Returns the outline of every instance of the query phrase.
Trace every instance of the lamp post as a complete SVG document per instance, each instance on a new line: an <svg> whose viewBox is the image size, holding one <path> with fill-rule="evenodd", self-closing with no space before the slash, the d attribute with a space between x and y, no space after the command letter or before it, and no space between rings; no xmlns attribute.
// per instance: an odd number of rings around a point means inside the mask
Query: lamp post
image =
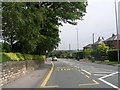
<svg viewBox="0 0 120 90"><path fill-rule="evenodd" d="M115 5L115 14L116 26L117 38L117 47L119 50L119 38L117 37L119 37L118 24L118 20L117 11L116 4L116 0L114 1ZM120 58L119 53L120 53L118 49L117 53L118 59L118 63L119 61L119 56Z"/></svg>
<svg viewBox="0 0 120 90"><path fill-rule="evenodd" d="M78 33L78 29L76 27L77 37L77 51L79 51L79 42ZM79 62L80 59L79 52L77 52L77 59Z"/></svg>
<svg viewBox="0 0 120 90"><path fill-rule="evenodd" d="M78 29L76 27L77 37L77 50L79 50L79 44L78 33Z"/></svg>

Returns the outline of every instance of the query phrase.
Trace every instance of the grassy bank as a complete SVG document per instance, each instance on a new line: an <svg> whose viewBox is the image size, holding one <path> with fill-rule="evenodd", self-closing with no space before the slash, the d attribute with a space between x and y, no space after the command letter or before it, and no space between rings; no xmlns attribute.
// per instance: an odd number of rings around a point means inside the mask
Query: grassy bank
<svg viewBox="0 0 120 90"><path fill-rule="evenodd" d="M114 61L101 61L97 63L102 64L106 64L111 65L120 64L120 62Z"/></svg>

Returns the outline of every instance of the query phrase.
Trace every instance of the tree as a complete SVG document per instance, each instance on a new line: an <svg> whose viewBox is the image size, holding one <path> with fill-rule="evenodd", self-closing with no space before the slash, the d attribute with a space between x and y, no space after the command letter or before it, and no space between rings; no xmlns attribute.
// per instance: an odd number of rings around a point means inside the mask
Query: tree
<svg viewBox="0 0 120 90"><path fill-rule="evenodd" d="M85 56L85 57L90 59L91 55L92 57L93 49L92 48L88 48L84 50Z"/></svg>
<svg viewBox="0 0 120 90"><path fill-rule="evenodd" d="M95 58L96 56L96 59L100 60L104 60L107 55L108 57L108 53L109 47L107 46L103 43L100 45L98 45L96 51L93 53L96 53Z"/></svg>
<svg viewBox="0 0 120 90"><path fill-rule="evenodd" d="M52 50L57 47L60 40L59 35L59 31L58 27L63 24L62 23L62 22L71 24L75 25L78 24L74 21L79 19L81 20L83 16L84 16L86 12L86 8L87 4L86 2L4 2L2 3L3 13L3 18L2 16L3 22L2 21L3 27L3 37L6 43L9 43L11 46L11 50L13 51L17 51L23 53L35 53L40 54L45 53L46 50Z"/></svg>

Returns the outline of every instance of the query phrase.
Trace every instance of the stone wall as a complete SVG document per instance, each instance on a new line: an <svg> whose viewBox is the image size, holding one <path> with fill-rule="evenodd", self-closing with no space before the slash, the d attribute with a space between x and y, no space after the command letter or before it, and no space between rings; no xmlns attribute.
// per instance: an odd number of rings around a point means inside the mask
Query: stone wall
<svg viewBox="0 0 120 90"><path fill-rule="evenodd" d="M44 60L27 60L23 61L11 61L0 63L0 66L2 66L2 69L0 71L0 87L17 79L21 76L22 76L35 70L40 68L41 65L44 64Z"/></svg>

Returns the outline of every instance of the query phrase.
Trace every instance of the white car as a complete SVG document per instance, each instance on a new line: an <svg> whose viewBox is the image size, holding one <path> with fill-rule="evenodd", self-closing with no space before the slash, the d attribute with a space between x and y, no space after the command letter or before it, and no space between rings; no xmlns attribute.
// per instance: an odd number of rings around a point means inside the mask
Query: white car
<svg viewBox="0 0 120 90"><path fill-rule="evenodd" d="M52 57L52 61L57 61L57 57Z"/></svg>

